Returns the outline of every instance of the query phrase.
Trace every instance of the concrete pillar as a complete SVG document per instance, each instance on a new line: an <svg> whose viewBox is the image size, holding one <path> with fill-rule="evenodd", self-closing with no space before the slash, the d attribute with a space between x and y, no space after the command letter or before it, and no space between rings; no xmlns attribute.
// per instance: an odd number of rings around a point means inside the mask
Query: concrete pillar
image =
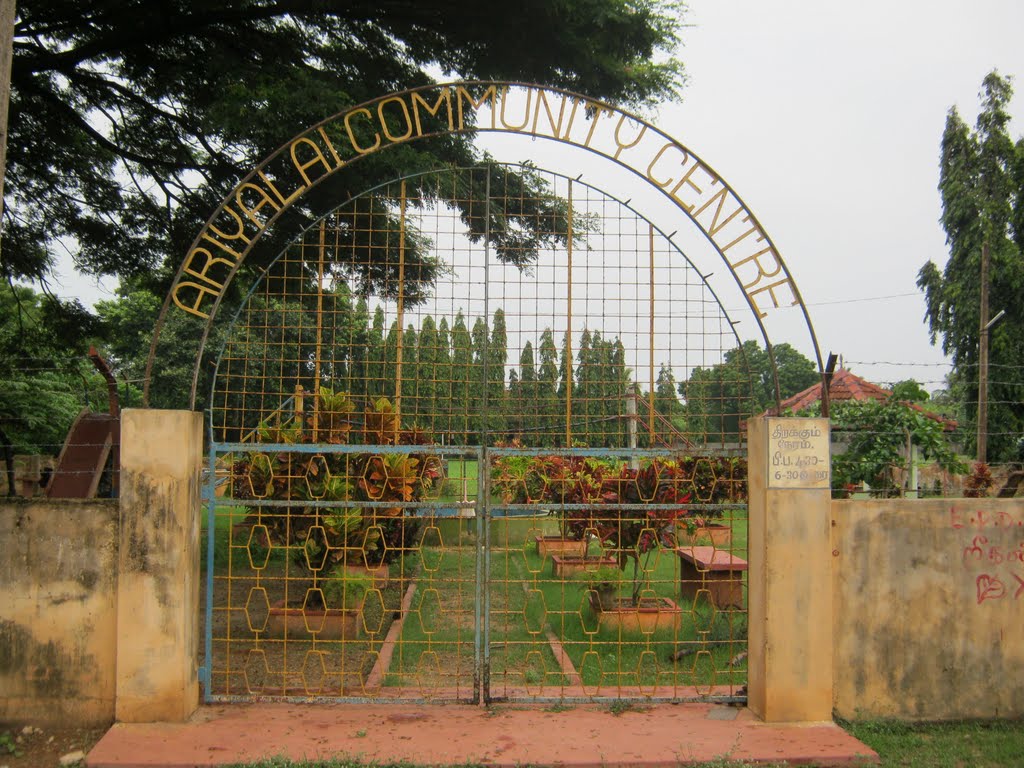
<svg viewBox="0 0 1024 768"><path fill-rule="evenodd" d="M202 450L202 414L196 412L138 409L122 411L121 500L117 635L116 719L126 722L182 721L192 714L199 702L197 663L198 631L200 498Z"/></svg>
<svg viewBox="0 0 1024 768"><path fill-rule="evenodd" d="M833 707L831 548L830 539L830 464L828 419L778 418L757 417L748 421L749 479L749 620L748 707L765 722L830 721Z"/></svg>

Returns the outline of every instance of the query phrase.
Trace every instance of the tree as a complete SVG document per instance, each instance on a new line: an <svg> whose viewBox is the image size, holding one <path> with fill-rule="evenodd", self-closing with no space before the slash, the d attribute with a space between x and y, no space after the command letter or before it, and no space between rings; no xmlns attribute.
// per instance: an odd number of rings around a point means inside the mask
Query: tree
<svg viewBox="0 0 1024 768"><path fill-rule="evenodd" d="M941 468L950 473L963 473L967 468L959 459L945 432L944 423L900 397L907 392L906 381L884 402L873 400L847 400L832 404L830 415L833 434L845 444L845 450L834 453L832 463L832 484L841 496L846 490L866 483L876 495L892 495L901 492L897 482L901 474L909 485L911 463L916 452L923 460L936 462ZM809 414L820 414L820 402Z"/></svg>
<svg viewBox="0 0 1024 768"><path fill-rule="evenodd" d="M509 79L565 87L624 104L646 104L675 93L682 83L682 68L670 55L681 27L680 8L667 0L566 0L483 6L474 2L369 2L330 0L173 0L155 5L145 0L18 3L13 48L9 133L0 270L5 278L46 282L61 248L71 245L77 269L92 275L138 276L161 296L171 271L205 218L245 172L292 134L342 109L391 91L428 84L436 71L451 79ZM447 136L359 164L345 182L351 189L367 189L368 181L441 166L466 166L480 159L469 136ZM514 208L524 196L509 195L508 226L494 228L492 240L500 252L512 251L530 239L504 242L503 235L530 226L537 211ZM523 178L510 174L493 182L514 188ZM474 201L454 196L468 214ZM338 194L326 184L324 195Z"/></svg>
<svg viewBox="0 0 1024 768"><path fill-rule="evenodd" d="M486 373L488 395L487 396L488 431L493 434L503 434L506 429L507 408L505 382L505 368L508 356L507 345L507 332L504 311L499 307L494 313L489 341L486 346L488 363Z"/></svg>
<svg viewBox="0 0 1024 768"><path fill-rule="evenodd" d="M558 434L559 396L560 385L557 348L555 344L552 330L546 327L541 335L539 349L539 367L537 387L537 397L540 416L539 425L543 428L537 444L546 447L555 447Z"/></svg>
<svg viewBox="0 0 1024 768"><path fill-rule="evenodd" d="M453 375L449 326L447 318L442 317L438 325L437 344L437 367L438 379L435 383L435 392L437 407L437 420L434 434L445 435L451 430L452 396Z"/></svg>
<svg viewBox="0 0 1024 768"><path fill-rule="evenodd" d="M657 377L654 394L654 407L657 412L671 419L681 409L676 393L676 384L674 375L670 367L662 363Z"/></svg>
<svg viewBox="0 0 1024 768"><path fill-rule="evenodd" d="M473 344L471 335L467 328L461 308L457 314L451 330L452 389L451 416L452 442L468 445L469 436L474 424L471 407L473 375L472 371L473 353Z"/></svg>
<svg viewBox="0 0 1024 768"><path fill-rule="evenodd" d="M0 292L0 438L0 454L8 479L8 492L13 495L14 453L57 455L75 416L88 404L106 410L107 392L105 383L83 356L70 355L62 347L65 338L79 338L95 326L81 310L82 326L61 326L57 336L52 331L61 318L48 316L54 305L50 299L25 286L11 285L9 291Z"/></svg>
<svg viewBox="0 0 1024 768"><path fill-rule="evenodd" d="M419 417L418 425L434 434L438 424L438 396L439 384L438 379L441 373L438 366L438 337L434 319L428 314L422 321L418 341L416 379L416 411Z"/></svg>
<svg viewBox="0 0 1024 768"><path fill-rule="evenodd" d="M982 108L972 131L953 107L948 114L941 144L939 189L942 201L942 224L947 236L950 257L942 270L933 262L926 263L919 272L917 284L925 292L925 314L933 343L941 337L943 351L952 358L954 373L951 391L963 394L961 422L969 427L977 424L982 249L987 242L990 254L989 303L994 313L1003 310L1006 316L989 331L990 396L988 455L995 460L1011 460L1017 453L1016 443L1024 429L1024 400L1019 396L1024 379L1024 304L1019 300L1024 293L1024 137L1014 143L1008 133L1009 115L1006 108L1013 94L1009 80L993 72L984 78L981 96ZM976 438L971 434L969 451Z"/></svg>
<svg viewBox="0 0 1024 768"><path fill-rule="evenodd" d="M787 343L773 345L775 365L765 349L761 348L756 341L745 341L741 346L725 352L724 362L707 368L695 368L688 379L679 384L679 392L684 397L688 429L699 437L713 442L734 440L739 432L741 420L767 409L775 404L775 377L777 373L781 398L786 398L820 381L813 362Z"/></svg>

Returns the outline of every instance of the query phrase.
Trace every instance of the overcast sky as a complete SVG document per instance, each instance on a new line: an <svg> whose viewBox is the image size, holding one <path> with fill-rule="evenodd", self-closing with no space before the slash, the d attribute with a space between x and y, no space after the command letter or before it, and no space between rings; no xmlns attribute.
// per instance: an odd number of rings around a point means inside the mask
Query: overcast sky
<svg viewBox="0 0 1024 768"><path fill-rule="evenodd" d="M929 1L870 0L858 2L775 0L691 0L683 56L690 78L681 104L662 108L656 123L697 150L739 193L773 237L806 301L823 351L841 353L852 370L877 382L909 378L936 382L947 370L940 348L931 346L923 319L924 301L915 284L919 268L930 259L943 266L947 257L937 189L939 146L947 112L954 104L968 123L974 125L982 79L992 68L1015 78L1012 136L1024 134L1024 3L1019 0Z"/></svg>

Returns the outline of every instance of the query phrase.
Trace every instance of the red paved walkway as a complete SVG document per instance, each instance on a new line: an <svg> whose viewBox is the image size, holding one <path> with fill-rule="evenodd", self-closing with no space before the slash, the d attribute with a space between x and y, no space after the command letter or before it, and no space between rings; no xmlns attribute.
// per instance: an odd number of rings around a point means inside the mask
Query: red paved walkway
<svg viewBox="0 0 1024 768"><path fill-rule="evenodd" d="M725 758L763 763L859 766L877 763L876 754L834 724L765 725L747 710L705 704L663 705L614 715L606 707L580 706L557 713L542 707L498 706L488 710L465 705L431 706L346 706L256 704L204 707L186 724L116 724L87 756L89 768L216 766L279 756L295 760L353 756L366 762L444 765L472 763L513 768L527 764L573 768L615 768L619 766L677 766Z"/></svg>

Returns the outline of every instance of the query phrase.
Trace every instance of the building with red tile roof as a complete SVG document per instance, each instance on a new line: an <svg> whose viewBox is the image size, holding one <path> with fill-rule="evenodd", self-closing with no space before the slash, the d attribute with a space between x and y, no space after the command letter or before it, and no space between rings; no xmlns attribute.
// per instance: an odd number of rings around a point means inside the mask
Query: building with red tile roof
<svg viewBox="0 0 1024 768"><path fill-rule="evenodd" d="M829 400L833 403L841 401L854 400L858 401L873 400L880 402L886 402L892 395L891 391L864 379L843 368L839 368L834 373L829 384ZM772 416L790 413L794 414L806 409L821 400L822 390L821 384L817 383L804 390L781 401L781 410L774 407L767 410L763 415ZM956 422L934 413L916 403L905 404L943 425L944 430L951 431L957 427Z"/></svg>

